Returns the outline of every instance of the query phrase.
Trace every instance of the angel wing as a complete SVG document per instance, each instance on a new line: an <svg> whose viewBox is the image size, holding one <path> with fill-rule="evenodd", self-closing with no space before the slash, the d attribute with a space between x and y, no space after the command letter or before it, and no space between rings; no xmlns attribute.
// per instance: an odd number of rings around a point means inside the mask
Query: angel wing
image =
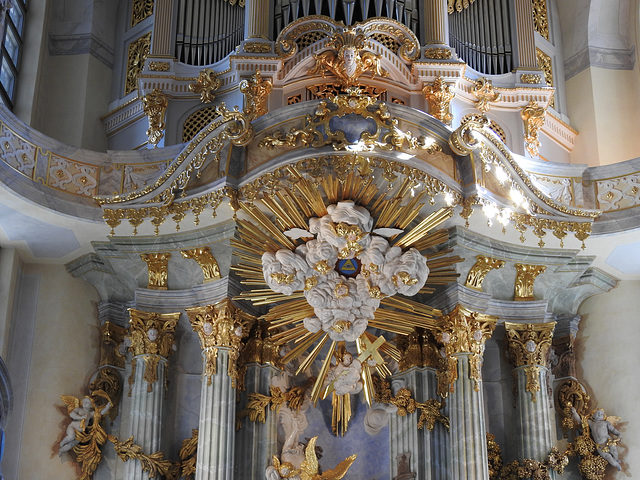
<svg viewBox="0 0 640 480"><path fill-rule="evenodd" d="M324 472L320 475L315 477L316 479L323 480L339 480L343 478L346 474L350 467L357 458L357 454L353 454L338 464L334 469L328 470Z"/></svg>
<svg viewBox="0 0 640 480"><path fill-rule="evenodd" d="M618 416L605 416L605 420L610 422L611 424L615 426L621 422L622 420L622 418Z"/></svg>
<svg viewBox="0 0 640 480"><path fill-rule="evenodd" d="M80 403L80 401L77 397L70 395L61 395L61 398L63 402L67 407L68 414L70 414L74 409L79 407Z"/></svg>
<svg viewBox="0 0 640 480"><path fill-rule="evenodd" d="M311 480L317 477L319 468L318 460L316 454L316 446L317 436L310 439L307 446L305 450L305 459L302 463L300 467L301 473L301 478L304 480Z"/></svg>

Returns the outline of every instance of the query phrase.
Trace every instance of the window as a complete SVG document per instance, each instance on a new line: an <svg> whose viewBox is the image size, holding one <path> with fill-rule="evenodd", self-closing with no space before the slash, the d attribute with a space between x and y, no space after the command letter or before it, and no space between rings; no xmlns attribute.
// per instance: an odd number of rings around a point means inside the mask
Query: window
<svg viewBox="0 0 640 480"><path fill-rule="evenodd" d="M0 65L0 98L7 107L12 108L15 95L15 89L18 72L18 68L20 57L20 52L23 40L24 24L26 9L26 0L13 0L13 5L6 18L5 28L2 45L1 54L2 59Z"/></svg>

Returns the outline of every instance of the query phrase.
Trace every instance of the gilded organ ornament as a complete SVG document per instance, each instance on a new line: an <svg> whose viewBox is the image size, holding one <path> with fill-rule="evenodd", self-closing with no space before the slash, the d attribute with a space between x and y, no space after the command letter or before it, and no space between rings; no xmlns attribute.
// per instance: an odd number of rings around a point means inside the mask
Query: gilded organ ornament
<svg viewBox="0 0 640 480"><path fill-rule="evenodd" d="M452 89L452 87L445 82L442 76L436 78L432 85L425 85L422 91L429 104L429 113L442 122L450 126L453 117L450 111L450 101L454 98L455 94Z"/></svg>
<svg viewBox="0 0 640 480"><path fill-rule="evenodd" d="M143 376L148 385L147 391L152 391L153 385L158 380L158 366L161 359L167 359L175 349L174 336L180 313L164 313L146 312L130 308L130 325L128 337L133 358L133 365L135 365L136 357L144 357L145 369ZM134 377L135 368L132 369L130 384Z"/></svg>
<svg viewBox="0 0 640 480"><path fill-rule="evenodd" d="M215 96L214 92L220 88L221 82L217 77L216 72L210 69L204 69L200 71L196 82L189 85L189 91L200 94L201 103L210 103L215 100Z"/></svg>
<svg viewBox="0 0 640 480"><path fill-rule="evenodd" d="M185 258L192 259L198 263L202 270L204 278L204 284L221 278L219 266L215 258L211 252L210 247L205 246L203 247L198 247L191 249L181 251L181 255Z"/></svg>
<svg viewBox="0 0 640 480"><path fill-rule="evenodd" d="M515 264L516 272L515 289L514 300L519 301L534 301L534 294L533 289L535 278L546 270L546 266L523 264Z"/></svg>
<svg viewBox="0 0 640 480"><path fill-rule="evenodd" d="M381 56L364 50L367 45L367 37L358 29L346 27L342 32L336 32L327 45L335 49L314 55L316 62L315 66L308 71L308 75L320 75L324 78L328 74L335 75L343 89L358 85L358 78L367 72L373 76L385 77L389 75L380 65Z"/></svg>
<svg viewBox="0 0 640 480"><path fill-rule="evenodd" d="M259 71L255 71L257 72L249 79L242 80L239 87L240 91L244 95L245 103L244 112L251 121L268 113L267 101L272 89L272 84L270 80L266 79L263 80Z"/></svg>
<svg viewBox="0 0 640 480"><path fill-rule="evenodd" d="M166 252L162 252L160 253L148 253L140 255L141 259L146 262L148 270L148 283L147 288L157 290L167 290L168 288L167 282L168 278L168 263L172 253Z"/></svg>
<svg viewBox="0 0 640 480"><path fill-rule="evenodd" d="M484 255L477 255L475 264L471 268L466 279L465 286L482 292L482 284L486 275L492 270L502 268L506 264L504 260L495 259Z"/></svg>
<svg viewBox="0 0 640 480"><path fill-rule="evenodd" d="M149 17L153 14L154 4L154 0L132 0L131 24L131 28L132 27Z"/></svg>
<svg viewBox="0 0 640 480"><path fill-rule="evenodd" d="M499 101L501 98L501 94L495 91L491 81L486 78L481 78L476 81L473 90L473 95L477 98L476 107L479 111L485 114L489 111L491 107L490 103Z"/></svg>
<svg viewBox="0 0 640 480"><path fill-rule="evenodd" d="M546 108L539 106L533 99L527 106L522 109L521 116L524 126L524 138L527 151L531 157L539 157L539 148L541 144L539 138L539 130L544 124L546 112Z"/></svg>
<svg viewBox="0 0 640 480"><path fill-rule="evenodd" d="M136 40L130 43L128 49L127 67L126 71L125 86L125 96L138 89L137 79L144 66L144 63L150 51L151 35L151 31Z"/></svg>
<svg viewBox="0 0 640 480"><path fill-rule="evenodd" d="M168 97L160 89L156 88L153 91L143 97L143 112L148 116L149 127L146 133L148 137L148 143L156 147L160 141L164 136L166 110L168 106Z"/></svg>
<svg viewBox="0 0 640 480"><path fill-rule="evenodd" d="M524 367L526 378L525 390L531 394L532 403L537 401L537 394L540 390L540 367L548 368L547 356L551 345L555 322L519 324L521 323L505 322L505 326L508 343L508 358L514 368Z"/></svg>

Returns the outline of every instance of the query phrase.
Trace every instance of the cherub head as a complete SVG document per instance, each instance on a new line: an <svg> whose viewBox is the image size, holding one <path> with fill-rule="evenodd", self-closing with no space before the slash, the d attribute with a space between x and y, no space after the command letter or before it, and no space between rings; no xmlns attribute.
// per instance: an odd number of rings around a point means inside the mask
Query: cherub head
<svg viewBox="0 0 640 480"><path fill-rule="evenodd" d="M155 328L150 328L147 333L147 335L148 339L152 342L154 342L157 340L159 333L157 329Z"/></svg>
<svg viewBox="0 0 640 480"><path fill-rule="evenodd" d="M358 52L354 46L343 46L340 53L343 59L345 71L349 77L354 75L356 71L357 65Z"/></svg>
<svg viewBox="0 0 640 480"><path fill-rule="evenodd" d="M85 397L82 401L82 403L81 404L83 409L88 411L92 409L92 402L90 398L89 397Z"/></svg>
<svg viewBox="0 0 640 480"><path fill-rule="evenodd" d="M593 414L593 419L597 421L600 421L604 419L604 410L602 409L597 409Z"/></svg>

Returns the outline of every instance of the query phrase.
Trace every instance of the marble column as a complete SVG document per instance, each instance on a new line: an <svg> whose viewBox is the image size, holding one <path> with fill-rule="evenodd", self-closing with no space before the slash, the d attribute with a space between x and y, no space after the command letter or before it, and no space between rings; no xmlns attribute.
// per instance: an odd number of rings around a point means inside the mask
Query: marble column
<svg viewBox="0 0 640 480"><path fill-rule="evenodd" d="M247 321L246 314L236 308L230 300L226 299L216 304L186 309L193 329L199 336L203 359L203 368L195 480L232 480L234 476L234 456L236 405L236 388L238 381L238 372L237 363L241 341L243 321Z"/></svg>
<svg viewBox="0 0 640 480"><path fill-rule="evenodd" d="M144 454L152 454L161 450L163 407L167 376L168 358L175 348L174 334L181 313L168 313L162 314L129 309L131 319L129 331L130 347L133 354L131 376L129 380L131 401L128 436L133 436L134 443L141 446ZM128 460L125 466L124 480L148 480L150 475L142 469L139 460Z"/></svg>
<svg viewBox="0 0 640 480"><path fill-rule="evenodd" d="M539 323L519 323L505 322L509 359L514 369L513 374L517 389L516 394L514 423L516 430L517 454L519 460L529 459L544 462L554 445L555 431L555 417L552 399L546 390L549 376L549 369L547 363L547 354L551 345L555 322Z"/></svg>
<svg viewBox="0 0 640 480"><path fill-rule="evenodd" d="M448 478L453 480L460 479L489 480L486 438L485 413L481 375L482 358L485 340L490 337L496 325L496 318L485 314L473 312L459 305L448 314L443 316L438 338L444 345L447 365L445 373L449 387L449 393L445 415L449 415L450 427Z"/></svg>
<svg viewBox="0 0 640 480"><path fill-rule="evenodd" d="M241 422L240 428L236 433L236 465L235 480L264 480L266 468L270 465L273 455L278 454L277 447L277 430L278 412L267 407L264 422L252 422L247 416ZM270 395L270 388L275 377L282 373L281 369L277 367L279 357L278 353L279 347L270 341L266 324L256 326L240 356L240 363L244 365L246 369L244 380L245 389L241 397L239 405L244 406L250 393L258 393L264 395ZM253 452L253 461L246 462L246 452Z"/></svg>

